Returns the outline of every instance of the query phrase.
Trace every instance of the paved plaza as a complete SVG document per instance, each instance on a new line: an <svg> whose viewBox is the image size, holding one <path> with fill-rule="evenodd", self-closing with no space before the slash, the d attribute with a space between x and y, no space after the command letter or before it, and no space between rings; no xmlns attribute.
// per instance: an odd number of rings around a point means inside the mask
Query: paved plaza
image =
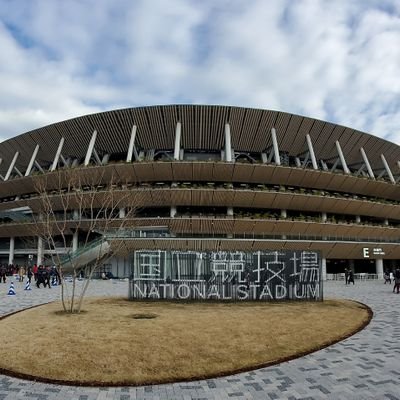
<svg viewBox="0 0 400 400"><path fill-rule="evenodd" d="M371 323L362 331L339 343L304 357L270 367L222 378L180 383L139 387L103 388L89 388L54 385L32 382L0 375L0 400L22 399L45 400L99 400L168 399L172 400L207 399L310 399L387 399L391 400L400 399L400 295L392 294L392 288L380 281L357 281L356 285L345 286L343 282L329 282L325 284L325 297L354 299L369 305L375 313ZM17 296L6 296L9 285L0 283L0 315L5 314L34 305L50 301L58 298L59 292L57 288L35 289L29 292L23 290L23 284L16 283ZM123 281L94 281L90 288L90 295L128 295L128 283ZM12 347L1 351L13 351Z"/></svg>

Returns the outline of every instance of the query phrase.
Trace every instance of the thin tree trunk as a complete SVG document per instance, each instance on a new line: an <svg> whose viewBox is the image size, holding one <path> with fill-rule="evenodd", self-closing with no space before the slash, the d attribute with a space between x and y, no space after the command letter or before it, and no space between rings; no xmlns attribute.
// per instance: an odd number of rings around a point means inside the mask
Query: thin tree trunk
<svg viewBox="0 0 400 400"><path fill-rule="evenodd" d="M70 312L73 313L74 311L75 292L76 286L76 270L74 267L73 272L73 285L71 299L71 305Z"/></svg>
<svg viewBox="0 0 400 400"><path fill-rule="evenodd" d="M81 293L79 297L78 310L77 312L80 313L83 302L87 289L92 278L94 272L98 267L99 260L96 260L96 263L94 268L92 268L84 284L84 286Z"/></svg>

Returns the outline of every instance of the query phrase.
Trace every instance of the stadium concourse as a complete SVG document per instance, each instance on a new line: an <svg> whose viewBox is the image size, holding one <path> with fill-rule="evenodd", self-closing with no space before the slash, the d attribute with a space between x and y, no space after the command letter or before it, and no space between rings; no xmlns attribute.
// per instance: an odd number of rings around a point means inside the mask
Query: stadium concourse
<svg viewBox="0 0 400 400"><path fill-rule="evenodd" d="M0 263L18 265L51 264L54 253L82 258L82 265L91 265L91 255L82 246L83 238L90 234L91 251L100 240L110 249L122 243L125 252L103 263L98 273L107 273L120 278L131 276L133 263L139 271L162 280L168 279L159 260L167 253L172 263L181 256L187 260L180 265L180 277L202 274L201 260L217 258L228 263L241 257L249 260L261 252L305 251L319 255L322 279L341 277L347 266L361 279L382 278L384 270L393 270L400 259L400 207L399 174L400 146L354 129L307 117L276 111L226 106L191 105L170 105L123 109L79 117L23 133L0 144ZM68 182L59 187L61 173L69 172L76 178L99 177L99 181L81 187L82 197L90 197L99 208L108 192L118 190L121 197L117 218L130 219L131 228L114 235L89 228L93 214L83 207L64 208L63 197L70 195ZM40 198L45 192L56 218L65 219L68 235L66 244L56 238L50 246L39 233L33 235L32 228L41 217ZM38 182L43 185L39 194Z"/></svg>
<svg viewBox="0 0 400 400"><path fill-rule="evenodd" d="M325 297L354 299L370 306L374 314L373 319L363 330L343 341L301 358L275 365L270 367L226 377L189 382L139 387L78 387L49 384L24 380L0 375L0 399L5 400L25 399L58 400L103 400L107 399L124 400L142 399L173 400L203 399L212 400L235 399L279 399L286 400L315 399L350 400L361 399L365 400L380 399L396 400L400 398L398 387L400 373L398 369L398 358L400 335L400 295L392 294L392 285L384 285L382 280L365 280L349 286L337 281L329 281L325 283ZM37 289L34 285L31 291L24 291L24 283L16 283L16 296L7 296L8 285L1 283L0 288L0 315L4 315L18 310L57 299L60 291L56 289ZM90 296L127 296L129 282L117 280L111 281L96 280L89 288ZM14 351L11 347L2 351Z"/></svg>

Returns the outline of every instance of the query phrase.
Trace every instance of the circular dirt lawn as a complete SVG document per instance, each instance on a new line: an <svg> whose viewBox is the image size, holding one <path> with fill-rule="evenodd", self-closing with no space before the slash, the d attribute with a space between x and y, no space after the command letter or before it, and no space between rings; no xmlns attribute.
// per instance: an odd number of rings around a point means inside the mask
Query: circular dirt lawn
<svg viewBox="0 0 400 400"><path fill-rule="evenodd" d="M115 298L87 299L81 315L68 315L61 313L61 304L53 303L34 308L3 318L0 322L0 335L2 342L0 353L0 366L1 372L28 378L86 385L138 385L187 380L224 375L268 365L299 356L326 346L351 335L366 325L372 316L368 307L352 301L327 300L323 302L231 303L134 302Z"/></svg>

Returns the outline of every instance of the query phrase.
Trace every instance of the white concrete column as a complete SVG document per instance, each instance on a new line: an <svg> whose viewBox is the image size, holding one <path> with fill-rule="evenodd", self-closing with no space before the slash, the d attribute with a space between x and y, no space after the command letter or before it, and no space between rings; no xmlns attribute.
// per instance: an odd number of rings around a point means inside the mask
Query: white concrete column
<svg viewBox="0 0 400 400"><path fill-rule="evenodd" d="M78 230L77 230L73 233L72 248L72 252L76 252L78 249Z"/></svg>
<svg viewBox="0 0 400 400"><path fill-rule="evenodd" d="M361 217L358 215L356 215L356 223L361 223Z"/></svg>
<svg viewBox="0 0 400 400"><path fill-rule="evenodd" d="M4 178L4 181L7 181L10 177L15 165L17 159L19 154L19 152L16 152L14 155L10 165Z"/></svg>
<svg viewBox="0 0 400 400"><path fill-rule="evenodd" d="M26 171L25 174L25 176L29 176L29 175L31 171L39 149L39 145L36 145L36 146L31 158Z"/></svg>
<svg viewBox="0 0 400 400"><path fill-rule="evenodd" d="M10 242L9 255L9 259L8 264L13 264L14 258L15 239L14 237L10 237Z"/></svg>
<svg viewBox="0 0 400 400"><path fill-rule="evenodd" d="M313 167L314 170L318 170L318 166L314 151L310 135L308 133L306 136L306 139L310 155Z"/></svg>
<svg viewBox="0 0 400 400"><path fill-rule="evenodd" d="M102 157L101 164L101 165L105 165L108 164L110 156L110 154L106 154Z"/></svg>
<svg viewBox="0 0 400 400"><path fill-rule="evenodd" d="M384 225L388 226L389 224L389 222L387 218L385 219L384 220Z"/></svg>
<svg viewBox="0 0 400 400"><path fill-rule="evenodd" d="M367 156L364 149L361 146L360 150L361 154L367 169L368 173L370 177L370 178L375 179L375 177L372 169Z"/></svg>
<svg viewBox="0 0 400 400"><path fill-rule="evenodd" d="M271 129L271 134L273 146L274 158L275 164L279 166L281 165L278 143L276 133L275 127Z"/></svg>
<svg viewBox="0 0 400 400"><path fill-rule="evenodd" d="M327 275L326 262L326 258L322 257L321 260L321 276L323 281L326 281L327 279Z"/></svg>
<svg viewBox="0 0 400 400"><path fill-rule="evenodd" d="M179 122L177 122L175 134L175 138L174 155L174 160L179 160L180 158L180 150L181 132L181 123Z"/></svg>
<svg viewBox="0 0 400 400"><path fill-rule="evenodd" d="M38 265L42 264L43 260L43 239L40 237L38 237L38 241L37 256L37 265Z"/></svg>
<svg viewBox="0 0 400 400"><path fill-rule="evenodd" d="M327 214L326 212L322 212L321 219L322 217L322 222L325 222L323 223L327 222Z"/></svg>
<svg viewBox="0 0 400 400"><path fill-rule="evenodd" d="M120 208L119 211L119 218L125 218L126 214L126 212L125 208Z"/></svg>
<svg viewBox="0 0 400 400"><path fill-rule="evenodd" d="M135 148L135 140L137 128L134 124L131 131L131 135L128 150L127 154L127 158L126 160L127 162L131 162L132 161L132 157L133 153L135 156L135 160L137 161L138 159L137 154L138 153L134 152Z"/></svg>
<svg viewBox="0 0 400 400"><path fill-rule="evenodd" d="M64 137L61 137L57 151L53 161L52 165L50 169L50 171L54 171L57 167L59 159L61 155L61 153L64 143Z"/></svg>
<svg viewBox="0 0 400 400"><path fill-rule="evenodd" d="M383 279L383 259L376 259L375 264L376 262L376 274L378 275L378 279Z"/></svg>
<svg viewBox="0 0 400 400"><path fill-rule="evenodd" d="M390 181L394 184L396 183L390 168L388 164L384 155L382 153L381 155L381 159L384 165L384 167L389 177Z"/></svg>
<svg viewBox="0 0 400 400"><path fill-rule="evenodd" d="M225 161L232 162L232 154L231 137L230 126L227 122L225 125Z"/></svg>
<svg viewBox="0 0 400 400"><path fill-rule="evenodd" d="M75 220L79 220L79 210L73 210L73 219Z"/></svg>
<svg viewBox="0 0 400 400"><path fill-rule="evenodd" d="M350 171L348 167L343 153L340 145L339 141L336 141L336 146L339 157L344 171L346 174L350 174Z"/></svg>
<svg viewBox="0 0 400 400"><path fill-rule="evenodd" d="M90 141L88 147L84 163L84 166L87 166L89 163L92 155L96 140L97 136L97 132L96 129L93 133Z"/></svg>
<svg viewBox="0 0 400 400"><path fill-rule="evenodd" d="M283 209L281 211L281 217L282 219L286 219L287 217L287 210Z"/></svg>
<svg viewBox="0 0 400 400"><path fill-rule="evenodd" d="M177 212L177 207L175 206L171 206L170 211L170 217L173 218L176 216Z"/></svg>

